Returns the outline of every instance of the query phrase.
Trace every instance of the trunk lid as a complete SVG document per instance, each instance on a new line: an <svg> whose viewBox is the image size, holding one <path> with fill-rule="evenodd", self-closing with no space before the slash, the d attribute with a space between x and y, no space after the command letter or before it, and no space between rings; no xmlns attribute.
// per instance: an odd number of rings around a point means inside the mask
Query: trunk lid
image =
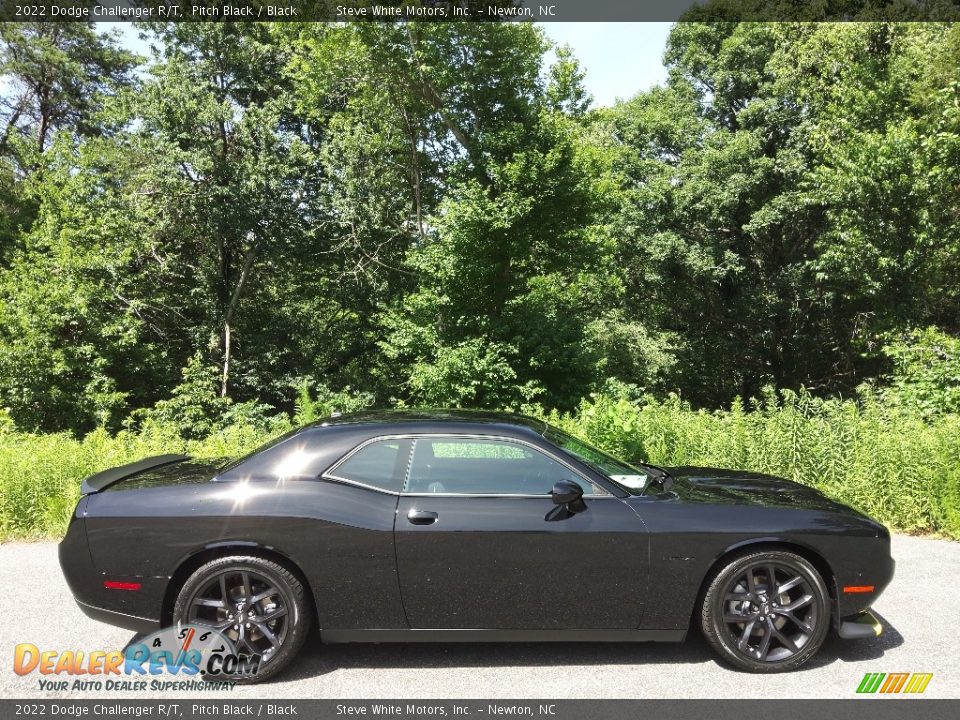
<svg viewBox="0 0 960 720"><path fill-rule="evenodd" d="M81 495L88 495L98 493L123 482L125 490L129 486L128 483L135 480L135 487L144 487L204 481L214 477L220 464L199 462L191 460L190 456L179 454L166 454L149 457L129 464L103 470L84 479L81 488Z"/></svg>

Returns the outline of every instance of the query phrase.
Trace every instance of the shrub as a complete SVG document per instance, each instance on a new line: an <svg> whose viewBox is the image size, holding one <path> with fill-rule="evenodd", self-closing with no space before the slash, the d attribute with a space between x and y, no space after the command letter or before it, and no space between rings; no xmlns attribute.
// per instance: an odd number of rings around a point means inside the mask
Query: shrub
<svg viewBox="0 0 960 720"><path fill-rule="evenodd" d="M900 530L912 532L940 532L960 539L960 415L947 413L929 419L902 405L884 403L869 394L859 400L817 399L804 392L769 393L747 405L738 400L726 411L693 410L674 396L662 402L650 398L634 402L623 396L598 395L582 402L576 413L546 415L547 419L625 459L640 460L663 466L696 465L742 469L782 476L819 489L831 497L855 507Z"/></svg>
<svg viewBox="0 0 960 720"><path fill-rule="evenodd" d="M324 384L319 384L313 389L309 381L305 381L300 385L295 405L294 425L300 426L328 417L335 413L345 413L359 411L369 407L374 403L374 397L370 393L360 392L354 392L350 386L341 391L334 391Z"/></svg>
<svg viewBox="0 0 960 720"><path fill-rule="evenodd" d="M79 498L81 480L88 475L110 467L124 464L152 455L173 452L190 454L202 458L234 457L250 451L269 438L261 430L248 426L234 425L212 434L202 440L184 440L174 426L157 422L147 422L139 432L122 431L113 436L101 428L78 440L65 433L37 435L5 430L0 423L0 538L60 537Z"/></svg>
<svg viewBox="0 0 960 720"><path fill-rule="evenodd" d="M887 402L873 393L856 400L817 399L807 393L767 392L763 398L746 403L736 400L728 411L694 410L674 395L662 401L637 396L636 387L612 384L604 392L587 399L572 413L545 412L537 408L525 408L615 454L664 466L695 465L728 467L780 475L820 489L829 496L858 508L897 529L910 532L937 532L960 539L960 415L947 412L928 417L900 403ZM183 452L205 458L238 456L292 426L285 414L271 418L268 430L260 423L233 423L199 439L183 439L177 425L151 418L136 431L126 430L114 435L100 429L78 440L65 434L41 435L21 433L0 413L0 538L56 537L61 535L78 499L81 478L99 470L163 452ZM368 405L373 398L318 389L315 400L307 388L301 392L296 423L307 422L335 410L349 411Z"/></svg>
<svg viewBox="0 0 960 720"><path fill-rule="evenodd" d="M906 406L928 417L945 413L960 413L960 338L952 337L933 327L910 332L885 345L883 349L884 354L893 362L894 370L889 380L889 386L883 390L884 396L888 402Z"/></svg>
<svg viewBox="0 0 960 720"><path fill-rule="evenodd" d="M177 433L188 439L202 439L236 426L241 426L258 430L266 434L274 434L289 425L289 419L283 414L277 414L270 406L252 401L236 403L231 398L222 396L218 393L219 371L216 367L204 364L202 357L199 353L191 358L182 370L183 382L173 389L169 398L159 401L151 408L138 409L132 412L125 423L127 430L138 430L152 425L167 428L177 428Z"/></svg>

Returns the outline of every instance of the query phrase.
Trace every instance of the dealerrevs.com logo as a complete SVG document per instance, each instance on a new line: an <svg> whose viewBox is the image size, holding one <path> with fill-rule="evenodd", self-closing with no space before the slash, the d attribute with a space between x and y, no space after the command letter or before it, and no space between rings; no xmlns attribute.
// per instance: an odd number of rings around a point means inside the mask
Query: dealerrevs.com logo
<svg viewBox="0 0 960 720"><path fill-rule="evenodd" d="M871 694L877 693L884 694L922 694L933 677L933 673L866 673L857 688L856 693Z"/></svg>
<svg viewBox="0 0 960 720"><path fill-rule="evenodd" d="M13 670L17 675L26 676L35 672L42 676L39 680L40 690L59 691L232 690L238 680L253 677L261 667L261 655L239 654L231 640L216 630L199 625L183 625L164 629L134 641L122 651L42 650L32 643L22 643L15 646ZM73 680L49 677L62 675L73 676Z"/></svg>

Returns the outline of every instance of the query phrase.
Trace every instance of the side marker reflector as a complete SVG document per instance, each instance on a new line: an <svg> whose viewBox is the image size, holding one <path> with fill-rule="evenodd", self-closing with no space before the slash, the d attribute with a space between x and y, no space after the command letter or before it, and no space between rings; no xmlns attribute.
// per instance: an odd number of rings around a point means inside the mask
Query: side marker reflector
<svg viewBox="0 0 960 720"><path fill-rule="evenodd" d="M843 593L870 593L874 591L874 585L869 585L867 586L843 586Z"/></svg>
<svg viewBox="0 0 960 720"><path fill-rule="evenodd" d="M141 589L141 583L135 582L130 582L112 581L106 580L103 584L104 588L108 589L132 591L136 591Z"/></svg>

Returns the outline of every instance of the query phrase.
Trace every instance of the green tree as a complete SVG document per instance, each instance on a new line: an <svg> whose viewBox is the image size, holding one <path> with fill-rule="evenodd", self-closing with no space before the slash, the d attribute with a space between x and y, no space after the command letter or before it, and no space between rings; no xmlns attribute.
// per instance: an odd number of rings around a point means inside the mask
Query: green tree
<svg viewBox="0 0 960 720"><path fill-rule="evenodd" d="M150 221L137 207L137 194L118 191L134 179L123 169L130 156L111 140L94 140L75 147L70 139L62 135L45 154L43 170L27 182L39 208L37 219L0 276L0 402L10 408L18 426L31 430L83 429L120 420L129 402L157 399L149 390L156 377L149 369L163 364L170 349L161 336L150 337L149 329L164 320L160 297L150 297L150 285L139 282L150 263Z"/></svg>
<svg viewBox="0 0 960 720"><path fill-rule="evenodd" d="M274 41L266 25L172 24L155 28L164 50L133 105L134 116L143 123L138 132L150 144L159 187L176 235L166 236L166 251L183 266L176 271L202 300L191 308L195 320L209 331L211 348L219 357L222 396L227 396L234 369L238 316L245 298L263 284L271 259L292 260L298 229L302 168L298 163L299 143L284 127L283 49Z"/></svg>
<svg viewBox="0 0 960 720"><path fill-rule="evenodd" d="M0 265L9 262L22 231L29 229L36 212L36 202L22 182L42 165L41 156L56 132L65 132L74 136L97 136L116 128L102 112L106 100L131 83L131 71L138 58L119 48L115 38L96 32L92 23L0 23Z"/></svg>
<svg viewBox="0 0 960 720"><path fill-rule="evenodd" d="M929 325L956 336L960 314L960 35L954 25L778 23L678 23L667 46L668 81L612 108L591 111L580 68L567 48L552 49L541 30L527 23L148 24L155 54L133 88L123 67L131 60L87 26L4 28L3 151L0 155L0 401L21 428L84 431L94 426L167 420L198 437L237 417L263 425L264 407L299 409L302 417L342 403L515 406L532 401L569 409L588 393L614 387L627 394L678 392L694 405L715 406L759 394L764 385L850 393L866 378L886 377L895 358L882 349L886 340ZM948 375L933 356L923 383Z"/></svg>
<svg viewBox="0 0 960 720"><path fill-rule="evenodd" d="M666 54L671 76L667 84L617 107L610 118L630 198L618 222L630 272L630 297L638 299L634 311L677 337L677 362L670 382L697 403L716 406L737 394L750 397L768 383L787 388L803 385L823 392L848 391L881 369L878 337L893 328L956 317L949 278L958 258L956 215L955 136L948 128L954 91L942 72L936 93L917 90L927 79L921 59L942 55L950 28L946 25L683 23L673 29Z"/></svg>
<svg viewBox="0 0 960 720"><path fill-rule="evenodd" d="M0 23L0 74L8 83L0 99L0 155L12 152L17 135L28 138L37 151L42 152L47 146L53 133L59 130L67 130L83 135L98 135L105 129L101 115L104 99L131 83L130 72L137 59L133 54L120 48L116 37L98 33L92 23L40 23Z"/></svg>
<svg viewBox="0 0 960 720"><path fill-rule="evenodd" d="M375 259L400 274L404 292L389 299L387 310L378 314L382 334L378 344L387 362L380 369L383 384L399 400L428 404L501 405L538 398L569 405L596 381L597 358L588 337L589 324L599 317L608 289L600 279L607 254L601 218L611 198L603 183L606 154L580 121L586 102L575 61L563 50L546 84L540 74L548 46L540 31L529 25L411 24L397 26L371 25L341 28L339 47L349 49L357 92L330 121L328 145L350 160L341 166L359 170L365 187L380 190L382 178L390 178L397 201L391 209L369 201L360 211L370 222L352 224L368 230L366 244L388 252ZM314 87L329 85L331 63L315 62L304 73ZM306 43L317 52L332 35L313 31ZM363 150L376 147L379 163ZM370 219L370 204L384 212Z"/></svg>
<svg viewBox="0 0 960 720"><path fill-rule="evenodd" d="M893 369L882 395L891 404L901 404L928 417L951 413L960 415L960 339L944 333L933 326L922 330L916 330L902 334L884 345L883 352L891 361Z"/></svg>
<svg viewBox="0 0 960 720"><path fill-rule="evenodd" d="M104 111L127 128L109 137L84 140L76 151L64 140L48 151L43 170L31 182L39 203L38 218L3 285L9 304L0 329L6 337L2 380L18 421L29 427L82 429L99 422L117 423L127 409L155 403L179 383L179 371L198 350L220 367L220 394L226 397L230 382L240 375L241 394L255 395L270 369L259 367L256 342L241 345L253 363L238 374L233 361L239 343L259 337L267 343L275 339L271 306L290 307L286 297L279 300L272 279L297 267L305 161L297 137L288 131L280 75L284 57L267 27L226 25L154 27L163 50L136 92L117 96ZM241 319L243 302L254 297L256 310L246 327ZM38 398L45 389L63 405ZM94 385L109 402L92 399ZM276 356L264 352L266 364Z"/></svg>
<svg viewBox="0 0 960 720"><path fill-rule="evenodd" d="M130 85L135 56L118 48L116 39L97 33L91 23L13 23L0 25L0 165L0 400L9 406L18 422L30 429L70 426L81 416L88 424L106 419L123 404L124 396L111 373L111 352L99 345L130 341L137 331L122 327L123 311L112 317L103 316L105 305L89 306L78 298L98 281L77 276L74 250L35 227L36 221L49 227L52 215L37 219L45 202L58 206L64 192L75 191L90 201L87 172L73 178L75 146L85 138L98 138L118 128L103 108L117 92ZM94 263L99 269L111 261L100 255ZM104 218L92 219L95 234ZM95 152L83 154L82 165Z"/></svg>

